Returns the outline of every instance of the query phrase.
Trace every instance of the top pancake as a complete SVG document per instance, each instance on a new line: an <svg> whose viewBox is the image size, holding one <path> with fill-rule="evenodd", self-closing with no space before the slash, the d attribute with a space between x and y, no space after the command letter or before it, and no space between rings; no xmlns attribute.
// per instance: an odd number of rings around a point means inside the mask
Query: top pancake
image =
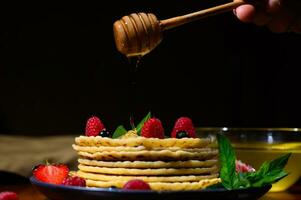
<svg viewBox="0 0 301 200"><path fill-rule="evenodd" d="M209 138L180 138L182 139L174 138L167 138L163 139L155 138L148 138L137 136L139 137L132 137L126 138L116 139L105 137L98 136L94 137L82 136L80 136L75 138L75 144L76 144L80 146L93 146L95 147L102 146L119 147L117 146L130 147L134 147L143 146L146 148L164 148L168 147L191 148L200 148L207 147L211 142Z"/></svg>

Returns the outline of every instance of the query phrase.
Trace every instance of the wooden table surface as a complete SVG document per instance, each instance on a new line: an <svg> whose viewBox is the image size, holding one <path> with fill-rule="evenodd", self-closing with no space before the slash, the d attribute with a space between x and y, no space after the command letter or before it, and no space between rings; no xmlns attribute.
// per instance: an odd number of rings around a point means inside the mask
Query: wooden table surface
<svg viewBox="0 0 301 200"><path fill-rule="evenodd" d="M24 184L20 185L0 185L0 191L13 191L17 193L19 197L19 200L47 200L47 198L33 187L32 185L28 184ZM290 191L282 192L269 192L259 200L301 200L301 186L294 186Z"/></svg>

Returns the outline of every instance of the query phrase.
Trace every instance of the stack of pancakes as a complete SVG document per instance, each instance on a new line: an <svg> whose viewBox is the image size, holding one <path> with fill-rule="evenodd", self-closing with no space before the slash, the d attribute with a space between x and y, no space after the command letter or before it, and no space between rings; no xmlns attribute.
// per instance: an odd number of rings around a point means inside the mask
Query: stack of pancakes
<svg viewBox="0 0 301 200"><path fill-rule="evenodd" d="M210 139L192 138L181 138L183 139L172 138L160 139L156 138L134 137L113 139L111 138L98 136L94 137L81 136L76 138L73 147L78 153L80 157L78 160L79 164L76 174L81 177L86 179L86 183L88 187L101 187L105 188L112 187L122 188L127 181L134 179L140 179L149 183L152 190L191 190L202 189L220 182L219 175L218 158L218 149L212 147Z"/></svg>

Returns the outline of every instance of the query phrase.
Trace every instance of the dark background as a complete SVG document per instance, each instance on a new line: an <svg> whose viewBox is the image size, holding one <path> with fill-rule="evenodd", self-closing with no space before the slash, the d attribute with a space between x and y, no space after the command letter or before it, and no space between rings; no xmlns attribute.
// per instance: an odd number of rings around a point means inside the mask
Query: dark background
<svg viewBox="0 0 301 200"><path fill-rule="evenodd" d="M111 131L120 123L128 126L129 116L133 115L138 121L149 111L162 120L166 130L170 130L176 118L184 115L192 118L195 126L271 127L301 127L301 107L299 70L301 66L300 58L301 36L292 33L280 34L273 34L265 28L239 22L234 16L232 12L194 22L178 28L164 32L164 39L156 49L143 58L136 74L136 85L131 84L133 79L128 60L116 50L113 39L112 24L118 19L133 12L153 12L160 20L195 11L225 2L221 1L170 0L160 1L147 0L139 1L111 1L112 5L87 2L67 4L40 5L18 4L1 6L0 19L0 133L15 134L77 134L83 132L86 120L91 115L98 115Z"/></svg>

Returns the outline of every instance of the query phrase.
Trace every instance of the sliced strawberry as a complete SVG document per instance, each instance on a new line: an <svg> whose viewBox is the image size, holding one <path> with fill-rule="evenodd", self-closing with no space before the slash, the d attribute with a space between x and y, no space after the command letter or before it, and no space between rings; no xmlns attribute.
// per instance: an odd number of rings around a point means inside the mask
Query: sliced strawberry
<svg viewBox="0 0 301 200"><path fill-rule="evenodd" d="M69 172L69 168L66 165L62 164L49 164L43 165L45 164L41 164L37 166L36 166L33 171L33 174L36 179L43 182L55 184L62 184L63 180L67 177Z"/></svg>

